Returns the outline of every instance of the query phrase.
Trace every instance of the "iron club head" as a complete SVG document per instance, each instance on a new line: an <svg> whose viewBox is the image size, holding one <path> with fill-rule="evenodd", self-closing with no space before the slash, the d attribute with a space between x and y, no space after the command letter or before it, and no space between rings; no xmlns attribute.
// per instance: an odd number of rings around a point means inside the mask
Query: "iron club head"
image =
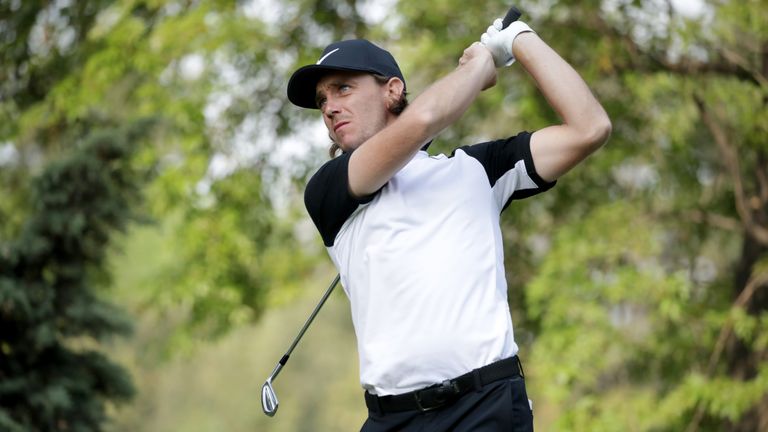
<svg viewBox="0 0 768 432"><path fill-rule="evenodd" d="M267 379L264 384L262 388L262 398L261 396L262 406L263 410L266 415L271 417L274 416L279 406L279 402L272 385L271 379Z"/></svg>

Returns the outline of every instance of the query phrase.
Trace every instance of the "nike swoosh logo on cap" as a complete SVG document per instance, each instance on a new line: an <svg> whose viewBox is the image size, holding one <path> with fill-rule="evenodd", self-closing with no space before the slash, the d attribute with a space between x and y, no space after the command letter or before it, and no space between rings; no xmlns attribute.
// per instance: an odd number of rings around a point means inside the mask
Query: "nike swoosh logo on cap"
<svg viewBox="0 0 768 432"><path fill-rule="evenodd" d="M317 61L316 65L320 65L326 58L333 54L341 48L336 48L328 53L322 57Z"/></svg>

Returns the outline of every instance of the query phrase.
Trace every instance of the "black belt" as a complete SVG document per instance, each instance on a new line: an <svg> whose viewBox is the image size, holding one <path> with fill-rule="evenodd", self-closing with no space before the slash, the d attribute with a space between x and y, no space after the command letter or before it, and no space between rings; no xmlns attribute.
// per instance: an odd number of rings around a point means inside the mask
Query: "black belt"
<svg viewBox="0 0 768 432"><path fill-rule="evenodd" d="M366 391L365 396L366 405L369 410L382 414L387 413L415 410L424 412L439 408L454 401L472 390L479 390L482 386L499 380L518 376L524 377L522 367L518 357L516 356L501 360L469 372L456 378L418 390L398 395L377 396Z"/></svg>

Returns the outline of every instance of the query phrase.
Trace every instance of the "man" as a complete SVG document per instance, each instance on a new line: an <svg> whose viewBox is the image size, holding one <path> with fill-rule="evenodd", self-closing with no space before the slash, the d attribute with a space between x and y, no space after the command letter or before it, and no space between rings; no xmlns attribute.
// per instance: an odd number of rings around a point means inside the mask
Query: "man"
<svg viewBox="0 0 768 432"><path fill-rule="evenodd" d="M611 127L609 118L576 72L521 21L503 30L498 19L480 39L465 50L456 69L429 87L404 110L406 81L391 54L365 40L341 41L328 46L317 63L296 70L288 85L288 98L297 106L320 109L332 142L343 153L324 164L308 183L304 201L338 270L350 303L358 345L361 381L369 414L362 431L460 431L533 430L531 415L508 307L499 216L512 200L528 197L552 188L554 181L606 142ZM450 156L429 156L423 149L440 132L459 118L480 93L496 84L496 67L512 64L516 60L528 71L564 122L531 133L523 132L509 138L459 148Z"/></svg>

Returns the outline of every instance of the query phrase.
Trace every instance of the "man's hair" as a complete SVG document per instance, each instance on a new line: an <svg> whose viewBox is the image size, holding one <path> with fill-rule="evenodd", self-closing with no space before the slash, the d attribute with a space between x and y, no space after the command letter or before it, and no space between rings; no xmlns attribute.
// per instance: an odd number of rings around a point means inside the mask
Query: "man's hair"
<svg viewBox="0 0 768 432"><path fill-rule="evenodd" d="M389 107L389 112L397 116L398 116L404 111L408 104L407 96L407 92L403 91L399 99L396 103ZM332 158L336 157L341 149L337 143L333 142L329 148L329 156ZM385 84L393 77L387 77L382 75L376 74L370 74L374 77L375 81L381 85Z"/></svg>

